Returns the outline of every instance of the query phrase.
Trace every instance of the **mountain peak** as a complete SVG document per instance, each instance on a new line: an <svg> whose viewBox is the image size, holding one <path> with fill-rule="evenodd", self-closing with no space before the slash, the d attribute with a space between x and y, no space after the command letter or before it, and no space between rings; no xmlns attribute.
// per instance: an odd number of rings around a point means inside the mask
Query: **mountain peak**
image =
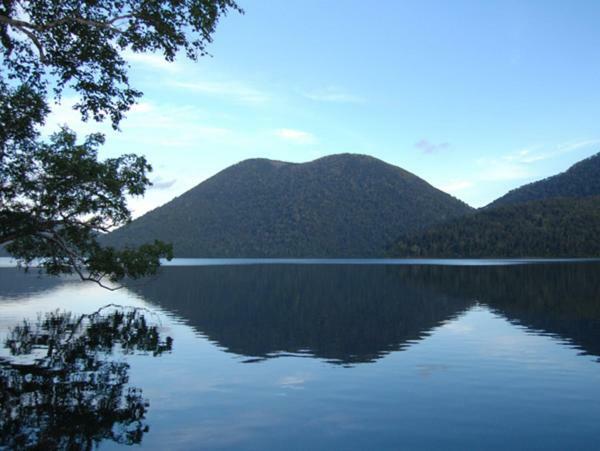
<svg viewBox="0 0 600 451"><path fill-rule="evenodd" d="M305 163L290 163L259 158L245 160L222 171L166 204L137 219L130 224L110 234L108 241L116 245L133 245L157 239L173 243L176 257L361 257L382 256L386 246L401 233L414 230L468 213L472 209L462 202L435 188L411 173L367 155L338 154L324 157Z"/></svg>

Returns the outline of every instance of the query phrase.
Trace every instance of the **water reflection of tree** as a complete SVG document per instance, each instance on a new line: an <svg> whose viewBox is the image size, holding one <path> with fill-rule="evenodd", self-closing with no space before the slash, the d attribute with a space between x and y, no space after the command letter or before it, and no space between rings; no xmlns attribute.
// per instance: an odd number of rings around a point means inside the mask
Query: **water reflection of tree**
<svg viewBox="0 0 600 451"><path fill-rule="evenodd" d="M148 428L144 421L148 406L140 389L128 386L129 364L115 359L114 353L149 353L156 356L171 350L173 339L161 337L158 326L148 323L145 310L120 308L108 306L91 314L78 316L64 312L50 312L33 324L26 321L12 330L5 343L12 358L0 360L0 447L48 449L90 449L101 441L107 439L123 444L139 444Z"/></svg>

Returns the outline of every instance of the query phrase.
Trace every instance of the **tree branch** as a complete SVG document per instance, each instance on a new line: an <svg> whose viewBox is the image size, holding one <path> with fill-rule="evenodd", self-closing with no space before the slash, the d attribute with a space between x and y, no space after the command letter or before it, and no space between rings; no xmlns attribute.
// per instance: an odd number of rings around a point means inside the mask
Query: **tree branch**
<svg viewBox="0 0 600 451"><path fill-rule="evenodd" d="M0 236L0 245L4 245L9 243L20 237L20 235L15 233L11 234L5 235Z"/></svg>
<svg viewBox="0 0 600 451"><path fill-rule="evenodd" d="M18 28L22 29L23 28L36 29L38 28L34 25L28 22L16 19L11 18L0 14L0 23L2 23Z"/></svg>
<svg viewBox="0 0 600 451"><path fill-rule="evenodd" d="M30 30L34 30L40 32L44 32L61 25L71 22L75 22L84 25L103 28L108 28L118 32L123 32L118 28L113 26L117 21L135 18L135 15L129 14L115 17L106 21L97 21L78 16L66 17L44 24L34 24L29 22L0 15L0 22L16 28L25 33L31 38L27 31Z"/></svg>
<svg viewBox="0 0 600 451"><path fill-rule="evenodd" d="M86 276L83 272L80 267L82 264L82 256L68 247L68 246L60 236L53 232L37 232L36 235L57 244L65 253L72 269L75 271L82 281L88 281L93 282L110 291L116 291L122 289L124 285L110 286L106 285L102 282L103 274L99 277L93 277L91 274Z"/></svg>
<svg viewBox="0 0 600 451"><path fill-rule="evenodd" d="M27 36L35 46L39 54L40 62L45 65L47 62L46 56L43 47L41 43L37 37L31 30L36 30L38 28L29 23L24 21L9 18L0 14L0 23L3 23L13 27Z"/></svg>

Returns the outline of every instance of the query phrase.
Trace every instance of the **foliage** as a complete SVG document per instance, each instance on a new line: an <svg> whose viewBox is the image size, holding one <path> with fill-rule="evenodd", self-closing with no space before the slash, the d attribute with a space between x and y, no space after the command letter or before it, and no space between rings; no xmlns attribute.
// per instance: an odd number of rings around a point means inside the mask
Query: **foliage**
<svg viewBox="0 0 600 451"><path fill-rule="evenodd" d="M1 54L5 77L33 91L43 100L52 80L54 94L59 96L66 86L82 95L77 107L85 120L89 117L99 120L109 117L116 128L124 114L141 94L130 86L123 51L162 53L167 61L173 61L180 50L193 60L206 53L206 44L211 42L219 17L231 9L241 11L233 0L36 0L27 2L4 0L0 8L0 39L3 49Z"/></svg>
<svg viewBox="0 0 600 451"><path fill-rule="evenodd" d="M131 154L103 161L98 160L98 147L104 142L101 135L92 135L79 145L74 133L67 128L60 129L47 143L41 141L39 131L49 113L49 98L59 99L66 88L77 93L80 99L75 106L84 119L110 120L115 129L141 93L130 86L124 52L157 52L170 62L181 52L193 60L205 54L220 17L230 9L242 12L233 0L124 0L38 0L27 2L5 0L0 5L0 58L2 66L0 77L0 244L9 243L7 250L26 265L36 258L53 274L75 271L83 278L100 283L105 275L114 280L129 276L143 276L156 270L160 257L171 258L170 246L158 241L136 250L101 249L97 239L99 234L131 220L125 201L125 195L142 195L150 184L147 174L151 169L145 158Z"/></svg>
<svg viewBox="0 0 600 451"><path fill-rule="evenodd" d="M125 276L138 277L154 272L160 255L171 257L170 246L158 242L135 249L116 250L100 247L97 241L97 231L107 231L130 220L130 213L125 203L124 192L133 195L141 193L149 182L145 174L150 168L143 157L128 155L100 162L97 158L97 148L103 141L102 135L90 135L82 145L76 145L76 134L64 129L52 137L49 144L35 142L26 150L16 148L2 161L6 166L3 189L0 193L3 207L0 213L0 242L9 242L7 250L26 264L37 258L51 274L77 272L82 278L100 282L107 275L115 281Z"/></svg>
<svg viewBox="0 0 600 451"><path fill-rule="evenodd" d="M438 190L411 173L368 156L344 154L325 157L302 165L261 159L247 160L228 168L179 197L108 235L106 241L115 246L134 245L153 237L174 242L174 255L180 257L361 257L382 256L385 245L402 232L414 230L468 213L472 209L460 201Z"/></svg>
<svg viewBox="0 0 600 451"><path fill-rule="evenodd" d="M481 210L472 215L429 228L423 232L403 236L389 249L389 255L397 257L447 257L451 258L520 257L600 257L600 196L580 199L572 198L561 198L538 201Z"/></svg>
<svg viewBox="0 0 600 451"><path fill-rule="evenodd" d="M522 186L510 192L491 203L487 208L552 198L561 197L581 197L596 196L600 195L600 152L598 154L578 162L566 171L551 177L532 183Z"/></svg>
<svg viewBox="0 0 600 451"><path fill-rule="evenodd" d="M126 310L116 306L107 306L91 314L78 316L65 312L51 312L34 323L25 321L10 332L5 344L12 358L0 360L0 446L15 449L90 449L106 438L124 444L140 443L148 427L144 421L149 403L143 398L141 389L128 386L128 364L110 357L118 350L125 353L150 353L156 357L172 349L172 338L161 338L157 325L149 324L142 310L134 309Z"/></svg>

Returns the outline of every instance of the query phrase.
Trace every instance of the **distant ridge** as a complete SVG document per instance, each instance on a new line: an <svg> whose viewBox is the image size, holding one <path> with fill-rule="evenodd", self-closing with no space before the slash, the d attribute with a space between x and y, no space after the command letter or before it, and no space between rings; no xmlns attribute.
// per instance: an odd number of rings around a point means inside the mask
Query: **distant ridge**
<svg viewBox="0 0 600 451"><path fill-rule="evenodd" d="M593 156L578 162L572 166L566 171L539 181L525 185L511 191L489 204L486 208L490 208L505 205L559 197L575 197L577 198L600 195L600 152Z"/></svg>
<svg viewBox="0 0 600 451"><path fill-rule="evenodd" d="M397 257L451 257L455 258L516 257L600 257L600 168L600 153L575 164L565 172L513 190L472 215L452 220L440 225L433 225L425 230L402 235L390 248L388 254Z"/></svg>
<svg viewBox="0 0 600 451"><path fill-rule="evenodd" d="M180 196L108 235L106 243L121 246L138 244L156 239L173 242L176 257L382 257L385 247L401 233L416 231L428 226L467 214L472 208L407 171L366 155L338 154L305 163L291 163L261 159L250 159L229 167Z"/></svg>
<svg viewBox="0 0 600 451"><path fill-rule="evenodd" d="M390 248L389 256L400 257L455 258L511 258L534 257L553 258L600 257L600 196L580 198L559 198L542 200L481 210L474 214L439 225L435 225L424 231L402 237Z"/></svg>

